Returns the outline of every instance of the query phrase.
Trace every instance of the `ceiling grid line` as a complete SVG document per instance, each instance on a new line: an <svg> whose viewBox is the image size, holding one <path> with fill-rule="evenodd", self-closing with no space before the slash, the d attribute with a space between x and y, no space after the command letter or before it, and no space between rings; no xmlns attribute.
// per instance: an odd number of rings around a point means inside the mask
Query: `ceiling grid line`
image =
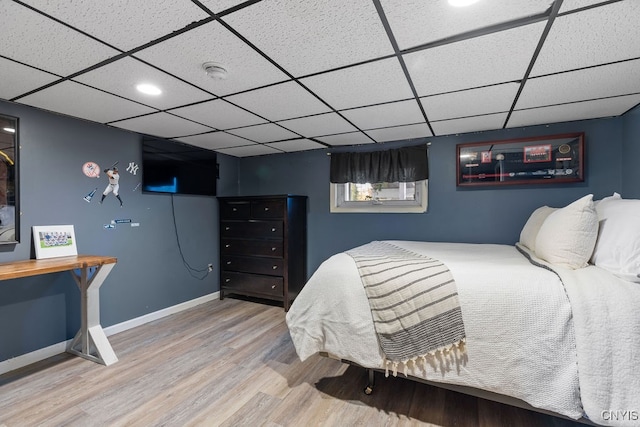
<svg viewBox="0 0 640 427"><path fill-rule="evenodd" d="M396 57L399 62L408 84L420 111L431 133L435 134L422 104L419 99L419 97L408 70L400 51L399 47L393 33L382 6L379 0L373 0L377 12L395 53Z"/></svg>
<svg viewBox="0 0 640 427"><path fill-rule="evenodd" d="M531 60L523 77L510 109L504 122L503 128L506 128L513 111L527 82L527 80L534 66L540 52L545 42L562 4L564 0L555 0L551 8L547 22L539 41L533 53Z"/></svg>

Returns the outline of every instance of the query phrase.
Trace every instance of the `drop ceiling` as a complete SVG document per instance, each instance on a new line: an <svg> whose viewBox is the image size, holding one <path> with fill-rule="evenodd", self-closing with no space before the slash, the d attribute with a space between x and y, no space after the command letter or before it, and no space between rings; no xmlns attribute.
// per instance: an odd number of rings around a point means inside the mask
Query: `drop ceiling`
<svg viewBox="0 0 640 427"><path fill-rule="evenodd" d="M640 0L483 0L464 8L450 6L446 0L199 0L112 0L90 1L1 0L0 7L0 99L136 132L179 141L240 157L350 145L356 145L622 115L640 102ZM212 61L221 64L229 71L226 80L210 78L201 65ZM139 83L152 83L163 91L156 97L135 91Z"/></svg>

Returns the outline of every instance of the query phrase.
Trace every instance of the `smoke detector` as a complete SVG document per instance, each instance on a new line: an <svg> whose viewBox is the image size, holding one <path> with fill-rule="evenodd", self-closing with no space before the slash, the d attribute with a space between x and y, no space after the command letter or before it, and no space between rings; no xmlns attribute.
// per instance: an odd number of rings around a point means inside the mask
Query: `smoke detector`
<svg viewBox="0 0 640 427"><path fill-rule="evenodd" d="M228 72L224 65L216 62L205 62L202 67L210 78L217 80L224 80L228 77Z"/></svg>

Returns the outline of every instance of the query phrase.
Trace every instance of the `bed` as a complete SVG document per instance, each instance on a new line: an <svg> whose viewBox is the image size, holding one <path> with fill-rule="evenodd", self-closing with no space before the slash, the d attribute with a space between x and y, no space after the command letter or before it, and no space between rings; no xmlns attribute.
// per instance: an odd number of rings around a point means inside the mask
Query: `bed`
<svg viewBox="0 0 640 427"><path fill-rule="evenodd" d="M618 194L595 203L590 194L563 208L542 207L534 211L524 227L517 245L477 244L407 241L370 242L356 249L366 251L372 244L439 261L447 267L454 280L464 329L463 350L450 352L443 363L402 363L394 369L382 348L378 328L372 317L372 307L353 250L335 254L322 263L309 280L288 311L286 319L298 356L303 360L318 353L372 369L413 378L517 399L536 409L574 419L581 419L601 425L638 426L640 415L640 338L640 277L640 201L621 199Z"/></svg>

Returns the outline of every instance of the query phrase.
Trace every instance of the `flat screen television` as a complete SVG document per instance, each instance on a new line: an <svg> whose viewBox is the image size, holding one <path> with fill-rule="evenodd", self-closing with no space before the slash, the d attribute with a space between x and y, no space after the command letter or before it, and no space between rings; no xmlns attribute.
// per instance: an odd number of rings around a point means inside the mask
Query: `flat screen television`
<svg viewBox="0 0 640 427"><path fill-rule="evenodd" d="M188 194L192 195L215 196L217 187L218 169L216 152L209 150L177 142L145 135L142 139L142 192L151 193Z"/></svg>

